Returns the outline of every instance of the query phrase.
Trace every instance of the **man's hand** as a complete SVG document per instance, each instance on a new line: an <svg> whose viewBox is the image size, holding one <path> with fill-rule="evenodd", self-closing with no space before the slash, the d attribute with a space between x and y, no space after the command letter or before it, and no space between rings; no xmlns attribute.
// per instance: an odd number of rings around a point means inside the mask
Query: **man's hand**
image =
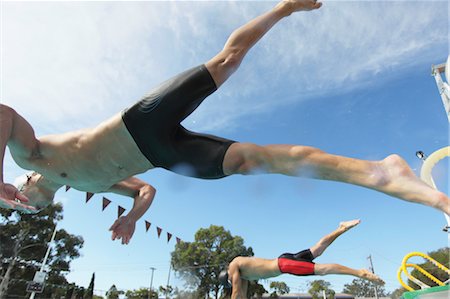
<svg viewBox="0 0 450 299"><path fill-rule="evenodd" d="M289 12L289 14L299 11L308 11L317 9L321 7L322 3L321 2L317 2L317 0L284 0L280 3L286 7L286 8Z"/></svg>
<svg viewBox="0 0 450 299"><path fill-rule="evenodd" d="M112 240L118 239L122 239L122 244L128 244L135 230L135 224L143 215L147 211L153 200L156 191L153 187L137 178L131 177L112 186L108 191L111 192L131 197L135 200L132 208L126 216L118 218L111 227L109 231L112 231Z"/></svg>
<svg viewBox="0 0 450 299"><path fill-rule="evenodd" d="M29 202L29 199L24 195L13 185L5 183L0 183L0 208L13 209L25 213L35 213L38 211L35 207L24 204L21 202Z"/></svg>
<svg viewBox="0 0 450 299"><path fill-rule="evenodd" d="M129 218L130 217L124 216L120 216L114 223L110 228L109 230L112 231L112 239L113 241L117 239L122 239L122 244L128 244L135 231L135 223L137 223Z"/></svg>

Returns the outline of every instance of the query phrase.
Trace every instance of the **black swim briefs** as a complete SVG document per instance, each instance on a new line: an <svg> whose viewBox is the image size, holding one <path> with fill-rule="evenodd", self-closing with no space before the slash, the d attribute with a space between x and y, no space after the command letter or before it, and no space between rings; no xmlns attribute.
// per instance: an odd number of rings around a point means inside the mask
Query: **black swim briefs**
<svg viewBox="0 0 450 299"><path fill-rule="evenodd" d="M128 130L143 154L154 166L164 168L185 175L207 179L214 179L224 177L222 165L226 151L234 141L211 135L195 133L187 130L180 123L198 107L205 98L214 92L217 88L213 79L204 65L200 65L175 76L154 89L141 100L131 107L122 112L122 118Z"/></svg>

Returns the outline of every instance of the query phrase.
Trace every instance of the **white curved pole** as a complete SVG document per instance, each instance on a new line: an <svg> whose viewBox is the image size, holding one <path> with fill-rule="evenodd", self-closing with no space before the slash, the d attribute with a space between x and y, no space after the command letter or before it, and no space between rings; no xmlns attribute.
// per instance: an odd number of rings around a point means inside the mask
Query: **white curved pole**
<svg viewBox="0 0 450 299"><path fill-rule="evenodd" d="M441 160L445 158L450 156L450 146L449 146L442 148L434 152L429 156L425 159L421 169L421 179L434 188L437 189L437 188L432 177L432 170L437 163ZM450 216L444 213L445 217L447 221L447 226L450 226Z"/></svg>

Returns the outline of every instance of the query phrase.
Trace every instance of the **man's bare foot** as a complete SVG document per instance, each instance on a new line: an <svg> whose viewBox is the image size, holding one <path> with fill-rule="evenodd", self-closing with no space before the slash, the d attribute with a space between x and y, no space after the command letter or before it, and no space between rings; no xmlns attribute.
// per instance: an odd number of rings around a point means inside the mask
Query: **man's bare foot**
<svg viewBox="0 0 450 299"><path fill-rule="evenodd" d="M284 0L278 4L284 7L286 11L287 16L295 12L300 11L308 11L317 9L321 7L322 3L321 2L317 2L317 0Z"/></svg>
<svg viewBox="0 0 450 299"><path fill-rule="evenodd" d="M361 269L360 271L359 269L359 274L358 276L363 279L365 279L373 282L377 284L385 284L385 283L381 278L369 271L365 269Z"/></svg>
<svg viewBox="0 0 450 299"><path fill-rule="evenodd" d="M347 231L357 225L361 222L359 219L354 219L356 220L345 221L340 223L339 225L339 229L344 230L342 231Z"/></svg>
<svg viewBox="0 0 450 299"><path fill-rule="evenodd" d="M399 155L391 155L379 162L378 161L375 171L375 176L378 177L378 181L372 188L395 197L408 201L418 203L432 207L450 215L450 199L443 193L426 184L426 183L416 176L406 162Z"/></svg>

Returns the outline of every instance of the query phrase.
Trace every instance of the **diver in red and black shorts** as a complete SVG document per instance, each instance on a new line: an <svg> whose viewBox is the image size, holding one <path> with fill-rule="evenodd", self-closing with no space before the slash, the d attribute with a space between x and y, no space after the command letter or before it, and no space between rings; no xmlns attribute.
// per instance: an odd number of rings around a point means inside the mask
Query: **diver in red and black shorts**
<svg viewBox="0 0 450 299"><path fill-rule="evenodd" d="M371 281L378 284L384 284L383 280L373 273L365 269L358 270L350 268L337 264L317 264L312 261L322 254L329 245L338 237L342 234L360 223L360 220L353 220L340 223L339 227L334 231L321 239L315 245L308 249L299 252L295 254L285 253L274 259L265 259L253 257L247 257L239 256L233 259L226 269L220 272L219 276L219 280L226 290L225 292L233 299L242 298L247 298L247 289L249 280L254 280L265 279L278 276L282 274L290 274L300 276L316 275L339 274L350 275Z"/></svg>

